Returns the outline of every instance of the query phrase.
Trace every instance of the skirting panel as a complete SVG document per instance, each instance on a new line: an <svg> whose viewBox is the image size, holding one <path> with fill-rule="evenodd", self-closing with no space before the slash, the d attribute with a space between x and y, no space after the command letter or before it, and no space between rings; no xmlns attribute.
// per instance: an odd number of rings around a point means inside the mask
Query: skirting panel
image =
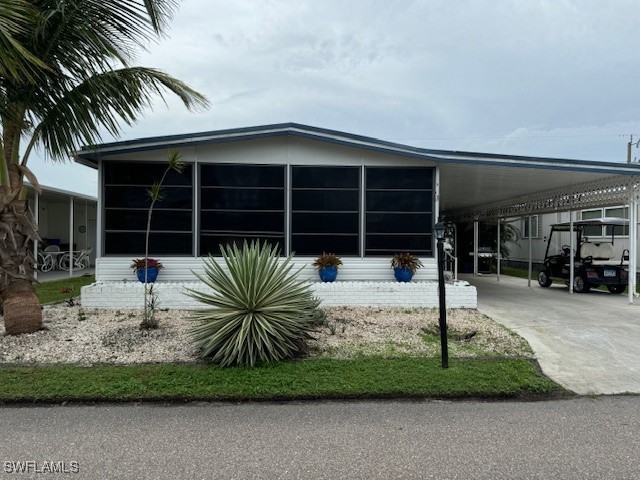
<svg viewBox="0 0 640 480"><path fill-rule="evenodd" d="M437 282L431 281L403 283L393 282L354 282L315 283L311 284L316 296L321 299L323 306L418 307L438 308L439 303ZM135 282L97 282L91 285L83 287L81 291L82 304L84 308L135 309L143 308L143 284ZM158 282L153 286L158 300L158 308L183 309L207 308L184 293L189 289L203 292L209 290L205 284L198 282ZM477 289L464 281L446 285L446 298L447 308L477 308Z"/></svg>

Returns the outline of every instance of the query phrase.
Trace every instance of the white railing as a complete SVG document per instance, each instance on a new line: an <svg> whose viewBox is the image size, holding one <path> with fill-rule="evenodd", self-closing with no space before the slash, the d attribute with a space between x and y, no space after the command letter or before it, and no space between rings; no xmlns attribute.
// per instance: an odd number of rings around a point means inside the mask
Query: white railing
<svg viewBox="0 0 640 480"><path fill-rule="evenodd" d="M453 256L449 251L445 251L445 263L444 268L445 272L453 272L453 278L456 282L458 279L458 261L457 257Z"/></svg>

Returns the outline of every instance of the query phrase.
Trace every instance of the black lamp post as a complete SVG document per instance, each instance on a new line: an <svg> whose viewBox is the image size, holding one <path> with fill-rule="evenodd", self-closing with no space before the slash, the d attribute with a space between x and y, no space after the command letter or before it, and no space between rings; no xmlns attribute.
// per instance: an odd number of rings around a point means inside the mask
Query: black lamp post
<svg viewBox="0 0 640 480"><path fill-rule="evenodd" d="M447 335L446 312L445 282L444 279L444 253L443 242L445 235L445 225L441 222L439 222L432 228L437 241L438 273L439 301L439 323L441 343L441 362L442 368L448 368L448 350Z"/></svg>

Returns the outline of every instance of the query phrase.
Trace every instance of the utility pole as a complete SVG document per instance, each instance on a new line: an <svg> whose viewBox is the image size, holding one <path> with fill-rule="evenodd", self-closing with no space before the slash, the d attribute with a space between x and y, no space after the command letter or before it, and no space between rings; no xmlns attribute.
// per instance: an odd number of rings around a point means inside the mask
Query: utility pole
<svg viewBox="0 0 640 480"><path fill-rule="evenodd" d="M640 140L639 140L635 142L633 140L633 136L631 133L630 138L630 139L627 145L627 163L630 164L632 163L632 147L635 145L636 148L640 148Z"/></svg>

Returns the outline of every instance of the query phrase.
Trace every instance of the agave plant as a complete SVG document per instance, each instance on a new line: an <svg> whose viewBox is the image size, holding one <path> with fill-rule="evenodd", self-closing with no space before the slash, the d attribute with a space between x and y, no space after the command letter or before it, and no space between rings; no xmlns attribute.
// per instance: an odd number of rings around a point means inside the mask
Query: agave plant
<svg viewBox="0 0 640 480"><path fill-rule="evenodd" d="M221 366L244 365L254 366L258 362L269 362L290 358L300 351L318 315L319 300L313 297L309 284L298 279L299 272L292 272L291 255L280 265L278 257L278 247L254 241L249 245L245 242L240 250L235 244L220 247L227 272L211 257L205 261L205 275L195 275L213 290L205 293L189 289L186 294L211 307L193 313L191 318L199 323L189 331L201 357L208 357Z"/></svg>

